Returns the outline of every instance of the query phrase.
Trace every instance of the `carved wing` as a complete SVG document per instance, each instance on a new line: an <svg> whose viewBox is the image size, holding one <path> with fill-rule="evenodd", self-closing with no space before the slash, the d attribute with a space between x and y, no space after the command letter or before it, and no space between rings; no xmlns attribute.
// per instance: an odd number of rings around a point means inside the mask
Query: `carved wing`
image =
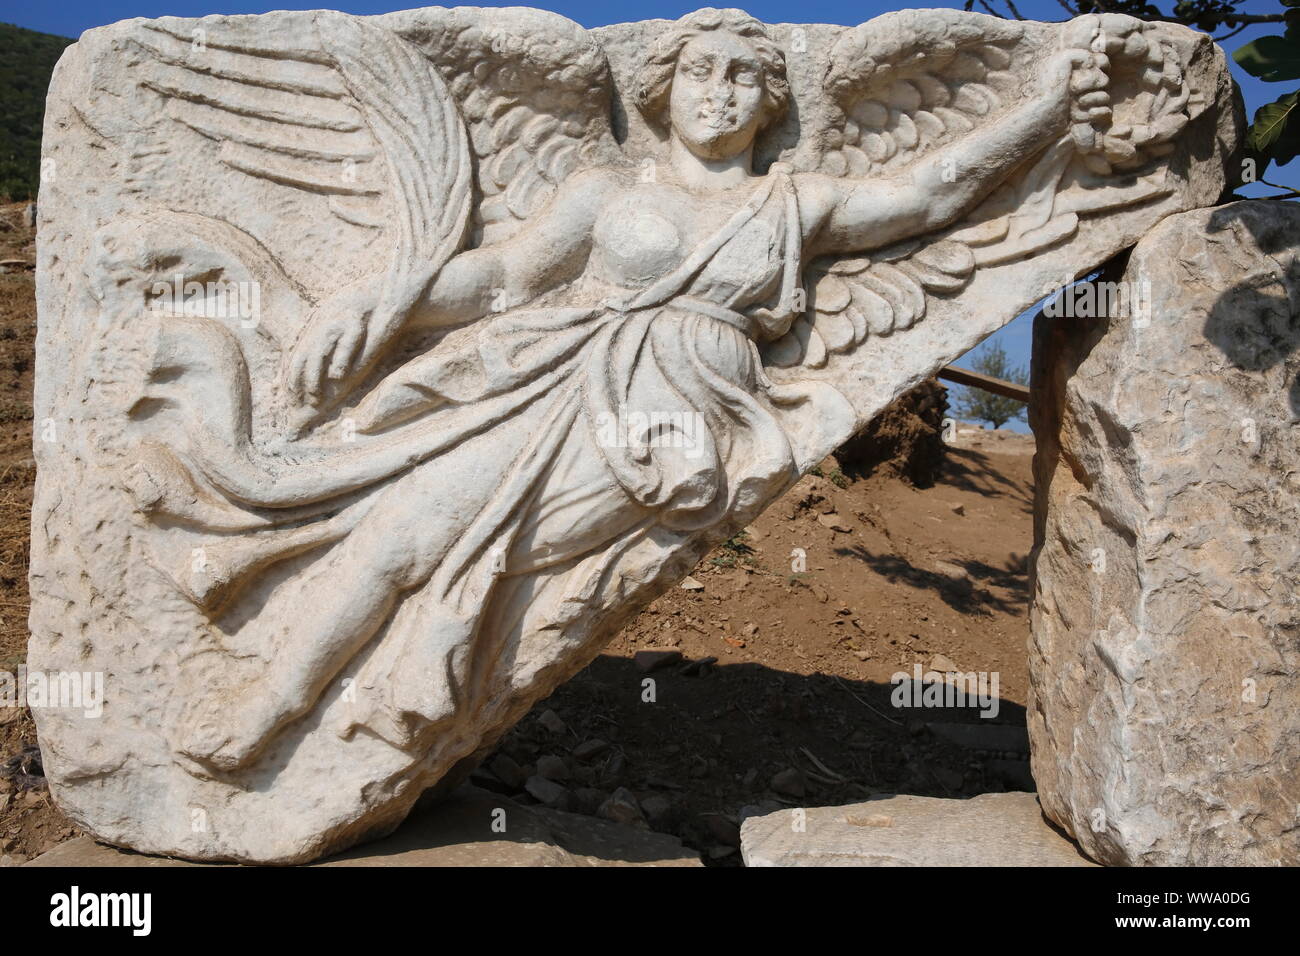
<svg viewBox="0 0 1300 956"><path fill-rule="evenodd" d="M253 198L242 207L212 190L202 164L186 164L191 180L187 194L164 182L141 183L154 200L228 220L292 263L294 239L275 230L274 213L316 197L335 226L314 229L300 241L309 248L352 226L370 239L390 234L395 244L385 288L385 308L403 308L464 240L472 196L468 138L443 81L416 49L379 27L359 18L323 11L312 16L313 31L293 30L274 40L250 21L149 20L129 36L139 84L159 95L159 113L172 123L153 124L153 143L137 152L146 155L174 150L178 126L198 135L219 167L251 177L262 185L224 191ZM337 276L303 267L302 291L307 299L339 280Z"/></svg>
<svg viewBox="0 0 1300 956"><path fill-rule="evenodd" d="M585 30L553 16L537 17L537 11L512 10L506 17L487 10L473 10L474 17L451 8L431 27L427 15L404 26L400 20L392 23L397 33L419 48L443 75L469 129L480 199L473 214L472 243L489 245L514 235L532 215L545 206L561 182L575 171L596 161L611 161L618 156L610 123L613 89L605 52Z"/></svg>
<svg viewBox="0 0 1300 956"><path fill-rule="evenodd" d="M786 335L766 347L765 360L776 367L823 367L831 355L855 348L870 335L887 336L923 320L931 297L960 294L978 268L1027 256L1072 237L1081 216L1163 194L1160 169L1145 178L1134 174L1171 149L1169 142L1189 121L1188 91L1184 86L1178 50L1148 33L1138 20L1107 15L1080 18L1065 25L1063 34L1048 24L1015 22L948 11L929 10L887 14L846 33L833 48L826 84L831 99L822 133L811 141L803 167L831 175L865 178L897 174L924 155L973 134L1023 99L1024 78L1035 75L1035 63L1062 44L1107 55L1112 107L1094 110L1076 101L1071 134L1042 153L1024 174L1011 178L956 227L938 235L856 257L816 260L807 269L808 308Z"/></svg>
<svg viewBox="0 0 1300 956"><path fill-rule="evenodd" d="M901 169L929 151L969 133L1013 99L1031 55L1021 24L992 18L942 15L941 11L907 12L880 17L845 33L833 47L825 85L843 126L830 126L820 137L824 152L819 171L832 175L864 177Z"/></svg>

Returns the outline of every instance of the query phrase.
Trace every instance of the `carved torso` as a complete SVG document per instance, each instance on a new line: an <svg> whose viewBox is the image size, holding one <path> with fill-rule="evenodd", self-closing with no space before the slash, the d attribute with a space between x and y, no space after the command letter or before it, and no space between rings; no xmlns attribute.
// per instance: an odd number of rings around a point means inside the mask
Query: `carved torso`
<svg viewBox="0 0 1300 956"><path fill-rule="evenodd" d="M602 210L594 225L591 267L595 278L627 292L642 289L681 266L684 261L719 229L764 183L756 178L724 198L696 195L673 185L639 184ZM778 288L784 261L778 212L756 215L727 240L683 289L686 294L738 311L767 299Z"/></svg>

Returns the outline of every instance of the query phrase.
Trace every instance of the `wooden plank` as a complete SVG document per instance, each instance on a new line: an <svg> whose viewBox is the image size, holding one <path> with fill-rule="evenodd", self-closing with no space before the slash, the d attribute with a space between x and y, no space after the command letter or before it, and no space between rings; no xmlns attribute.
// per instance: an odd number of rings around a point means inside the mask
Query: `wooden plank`
<svg viewBox="0 0 1300 956"><path fill-rule="evenodd" d="M1030 398L1029 387L952 366L945 366L938 373L938 378L958 384L983 390L1001 396L1028 403Z"/></svg>

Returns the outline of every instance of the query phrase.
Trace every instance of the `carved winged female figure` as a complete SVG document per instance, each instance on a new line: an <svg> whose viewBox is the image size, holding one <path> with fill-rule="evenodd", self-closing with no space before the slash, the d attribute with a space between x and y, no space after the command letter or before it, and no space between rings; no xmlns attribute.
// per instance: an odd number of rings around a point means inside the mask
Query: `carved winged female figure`
<svg viewBox="0 0 1300 956"><path fill-rule="evenodd" d="M818 372L871 337L899 335L925 317L927 300L959 294L977 269L1059 243L1090 209L1140 201L1159 191L1138 175L1189 119L1177 55L1126 17L1087 18L1064 31L936 10L842 33L798 122L796 148L759 171L755 151L766 131L791 127L786 55L761 24L738 11L700 10L662 31L629 82L655 152L641 156L612 124L614 85L600 47L585 35L538 32L528 43L421 19L375 22L317 13L320 41L272 45L212 28L200 57L185 49L188 33L164 20L142 28L134 48L161 115L210 143L225 174L252 177L265 196L309 192L339 227L393 246L386 271L315 278L333 291L309 288L274 260L256 214L214 215L179 202L105 229L97 283L107 303L141 277L250 276L262 288L260 322L244 328L191 298L160 317L146 384L131 413L146 439L126 478L151 537L150 560L209 626L182 652L189 697L173 718L175 755L196 775L231 775L258 762L294 722L324 706L341 735L363 729L402 749L441 747L439 768L486 745L479 727L506 727L538 693L572 673L668 570L686 571L708 545L742 526L855 427L852 404ZM1111 102L1112 78L1129 72L1137 106ZM303 240L327 256L328 228Z"/></svg>

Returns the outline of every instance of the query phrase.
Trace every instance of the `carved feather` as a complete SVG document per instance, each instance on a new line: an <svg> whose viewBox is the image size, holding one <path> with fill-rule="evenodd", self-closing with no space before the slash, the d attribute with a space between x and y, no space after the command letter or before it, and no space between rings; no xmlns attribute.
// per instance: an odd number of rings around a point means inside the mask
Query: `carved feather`
<svg viewBox="0 0 1300 956"><path fill-rule="evenodd" d="M887 336L923 320L931 296L960 294L977 270L1032 255L1073 237L1082 215L1149 200L1165 193L1162 169L1116 183L1111 170L1137 171L1165 152L1191 116L1180 53L1133 18L1105 16L1073 20L1064 36L1045 26L933 10L886 14L845 33L834 45L825 83L831 96L828 121L820 137L810 137L801 166L832 176L867 177L898 174L923 155L977 131L1019 99L1023 76L1033 75L1035 61L1063 42L1125 61L1110 83L1116 122L1075 131L1036 158L1031 166L997 189L961 223L923 244L916 242L858 257L815 261L807 271L808 307L787 334L764 348L765 362L778 367L822 367L835 354L850 351L871 336Z"/></svg>
<svg viewBox="0 0 1300 956"><path fill-rule="evenodd" d="M482 30L481 21L462 19L452 9L437 31L422 27L398 31L435 65L448 84L469 129L480 197L473 219L471 242L490 245L515 235L529 218L541 210L566 178L598 155L607 161L617 156L610 125L612 84L605 55L598 43L577 25L568 33L552 26L542 30L505 19L500 30Z"/></svg>
<svg viewBox="0 0 1300 956"><path fill-rule="evenodd" d="M385 280L381 309L407 309L440 267L463 244L470 219L473 174L468 139L456 105L440 75L415 47L378 25L344 14L322 11L314 14L316 32L272 42L263 35L246 36L238 21L152 20L130 37L140 84L163 97L165 116L215 144L215 159L229 168L290 189L318 193L326 199L325 208L340 220L367 229L392 232L396 245Z"/></svg>
<svg viewBox="0 0 1300 956"><path fill-rule="evenodd" d="M366 197L376 209L353 209L349 222L363 217L378 224L382 219L377 205L385 185L382 165L364 116L330 57L317 46L283 44L268 48L264 36L255 44L242 40L232 25L193 27L188 21L147 21L131 39L142 59L137 68L139 84L165 97L167 117L217 144L219 161L252 176L293 187L336 196Z"/></svg>
<svg viewBox="0 0 1300 956"><path fill-rule="evenodd" d="M960 14L954 17L907 11L880 17L845 33L833 47L826 80L840 123L832 122L818 171L834 175L875 175L905 167L924 154L969 132L1009 102L1023 81L1012 68L1027 68L1030 48L1021 24Z"/></svg>

